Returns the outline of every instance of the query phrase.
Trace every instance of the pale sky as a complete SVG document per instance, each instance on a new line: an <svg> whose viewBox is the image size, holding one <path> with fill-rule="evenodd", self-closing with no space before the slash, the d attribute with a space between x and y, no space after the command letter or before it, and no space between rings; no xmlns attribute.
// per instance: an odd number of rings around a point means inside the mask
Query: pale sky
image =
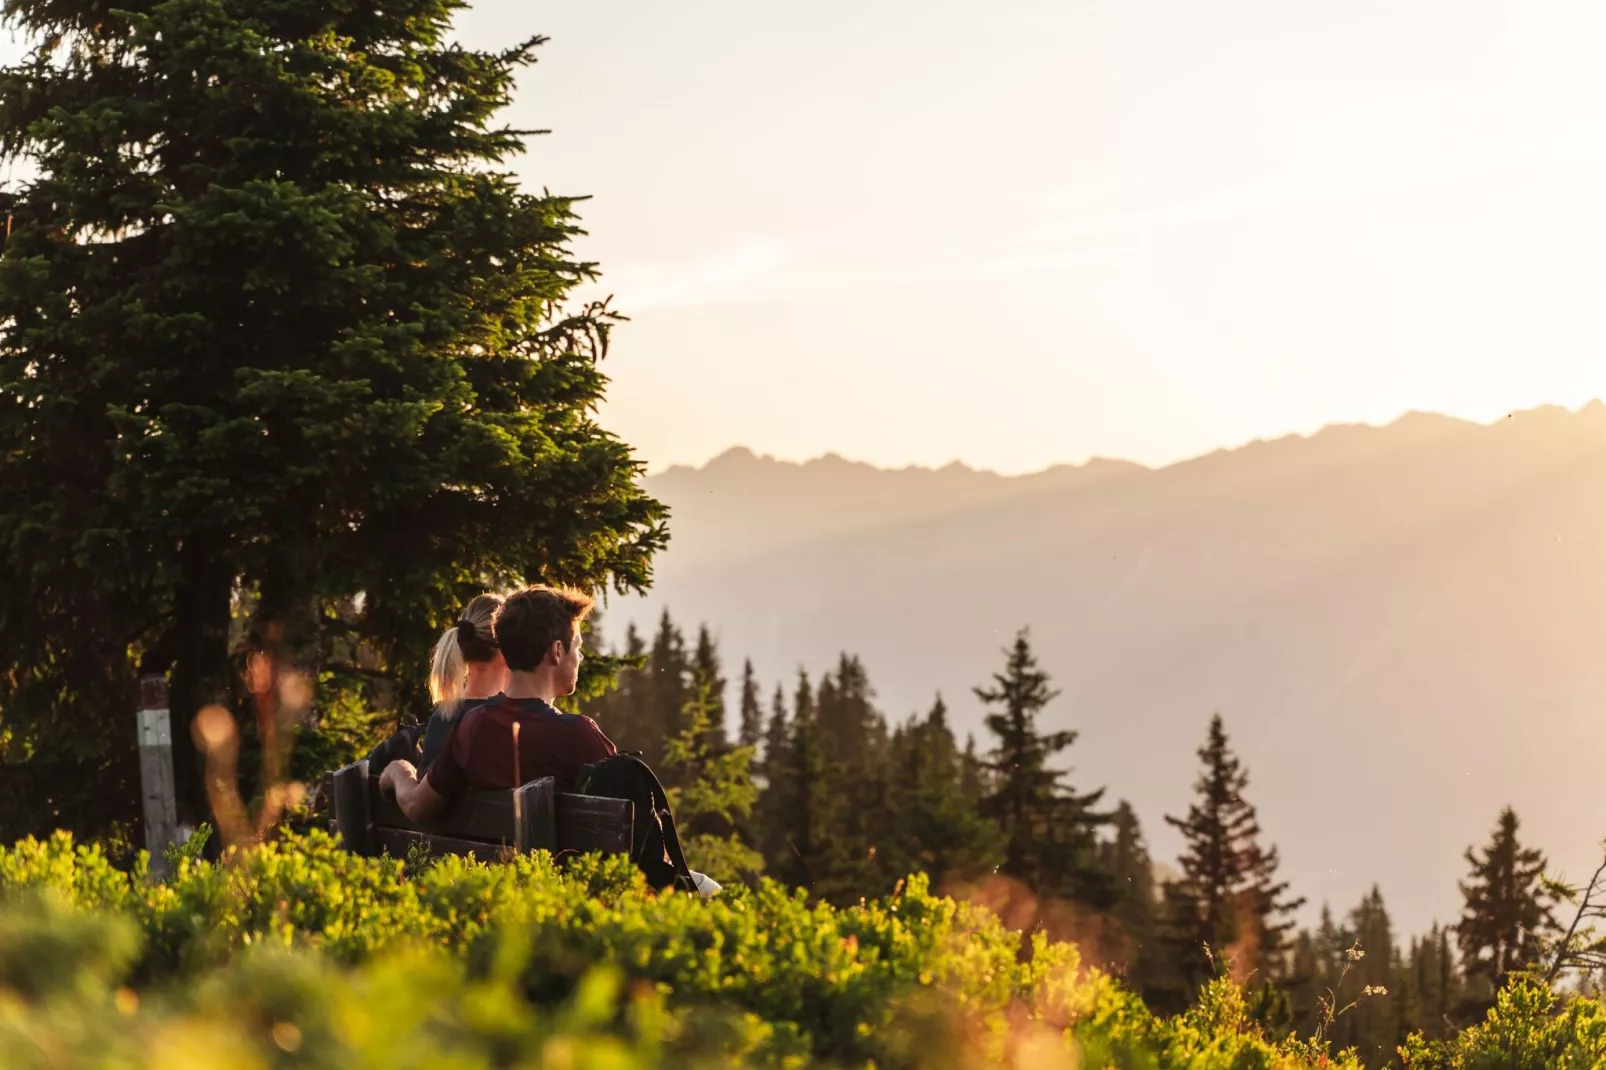
<svg viewBox="0 0 1606 1070"><path fill-rule="evenodd" d="M882 464L966 462L1013 473L1102 454L1153 462L1336 421L1386 421L1413 407L1484 419L1540 403L1577 405L1606 392L1606 72L1598 57L1606 16L1600 4L1450 0L1294 2L835 0L788 6L732 0L596 0L560 5L484 0L462 22L465 39L480 44L534 31L553 38L523 85L515 119L552 128L522 167L533 183L596 196L583 210L592 236L585 244L632 323L619 330L605 420L654 466L702 461L735 443L796 460L831 451Z"/></svg>
<svg viewBox="0 0 1606 1070"><path fill-rule="evenodd" d="M1213 4L1152 0L825 0L787 6L741 0L586 0L563 4L481 0L459 22L465 44L497 46L536 32L552 38L522 84L511 122L552 129L518 166L532 187L586 195L584 255L599 262L627 324L617 332L604 420L652 466L703 461L736 443L795 460L831 451L884 465L966 463L1013 473L1102 454L1158 463L1250 439L1426 409L1481 419L1548 402L1574 407L1606 391L1606 69L1599 61L1606 6L1529 0L1234 0Z"/></svg>

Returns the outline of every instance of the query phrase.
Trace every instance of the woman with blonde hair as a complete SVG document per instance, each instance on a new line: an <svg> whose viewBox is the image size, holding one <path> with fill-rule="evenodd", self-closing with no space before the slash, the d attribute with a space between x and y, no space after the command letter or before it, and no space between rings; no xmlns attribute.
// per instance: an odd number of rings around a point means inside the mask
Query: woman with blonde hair
<svg viewBox="0 0 1606 1070"><path fill-rule="evenodd" d="M481 594L470 601L452 627L446 629L433 648L428 688L434 706L421 735L417 724L405 725L368 755L370 776L378 776L393 760L405 759L426 770L440 754L462 712L499 694L507 684L507 668L493 633L492 622L504 599L494 594Z"/></svg>
<svg viewBox="0 0 1606 1070"><path fill-rule="evenodd" d="M437 642L432 656L429 689L434 708L425 729L419 769L427 769L440 753L458 716L465 710L502 692L507 685L508 669L493 634L492 621L504 600L498 595L482 594L471 600L456 623L445 631Z"/></svg>

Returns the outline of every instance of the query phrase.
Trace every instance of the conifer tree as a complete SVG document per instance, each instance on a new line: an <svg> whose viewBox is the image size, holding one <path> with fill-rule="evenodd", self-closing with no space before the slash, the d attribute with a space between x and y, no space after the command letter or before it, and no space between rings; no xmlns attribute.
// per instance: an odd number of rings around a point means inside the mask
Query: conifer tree
<svg viewBox="0 0 1606 1070"><path fill-rule="evenodd" d="M661 770L666 789L688 859L695 868L713 874L719 880L741 879L752 881L764 870L763 856L746 843L740 831L746 827L759 793L751 778L752 748L743 747L714 748L711 722L716 706L712 681L699 672L681 719L681 731L667 742Z"/></svg>
<svg viewBox="0 0 1606 1070"><path fill-rule="evenodd" d="M604 612L595 609L581 625L584 658L581 665L576 690L568 701L583 710L602 709L607 696L616 694L625 671L640 666L644 660L610 648L604 630Z"/></svg>
<svg viewBox="0 0 1606 1070"><path fill-rule="evenodd" d="M807 705L816 728L835 728L839 718L836 680L829 671L822 675L818 685L810 685L807 692L810 697ZM834 756L839 750L839 738L833 732L823 744ZM794 702L800 702L803 691L801 683L799 692L794 695Z"/></svg>
<svg viewBox="0 0 1606 1070"><path fill-rule="evenodd" d="M646 669L648 660L645 645L635 624L631 622L627 626L623 648L610 651L609 659L615 666L613 686L587 698L582 705L584 712L593 717L614 742L627 751L642 749L641 740L648 736L650 728L643 715L648 697Z"/></svg>
<svg viewBox="0 0 1606 1070"><path fill-rule="evenodd" d="M974 734L967 733L966 745L960 759L961 767L960 785L963 796L980 810L984 800L991 792L990 780L985 762L978 752Z"/></svg>
<svg viewBox="0 0 1606 1070"><path fill-rule="evenodd" d="M1302 931L1293 942L1287 986L1295 1012L1294 1028L1303 1037L1319 1033L1335 1048L1354 1048L1366 1068L1396 1066L1396 1051L1412 1033L1421 1033L1428 1039L1440 1039L1454 1031L1447 1023L1448 1008L1453 1005L1454 975L1442 977L1436 954L1442 938L1437 925L1429 936L1412 939L1404 952L1398 945L1380 890L1374 886L1340 926L1324 904L1317 932ZM1444 1003L1443 992L1451 992L1451 1003Z"/></svg>
<svg viewBox="0 0 1606 1070"><path fill-rule="evenodd" d="M1462 1000L1455 956L1449 942L1447 930L1436 923L1427 935L1413 939L1400 971L1399 983L1411 1006L1402 1010L1402 1017L1408 1024L1408 1032L1420 1032L1428 1040L1447 1040L1456 1030L1455 1017Z"/></svg>
<svg viewBox="0 0 1606 1070"><path fill-rule="evenodd" d="M1099 864L1112 883L1116 899L1111 915L1119 927L1110 950L1132 984L1141 991L1152 983L1156 970L1163 968L1155 944L1157 903L1152 863L1138 817L1129 803L1122 799L1113 813L1110 838L1099 846Z"/></svg>
<svg viewBox="0 0 1606 1070"><path fill-rule="evenodd" d="M738 741L739 745L755 749L755 755L763 737L764 719L760 691L751 660L747 659L744 663L739 712L740 720Z"/></svg>
<svg viewBox="0 0 1606 1070"><path fill-rule="evenodd" d="M1379 927L1380 896L1369 894L1343 924L1337 923L1329 906L1324 903L1316 931L1303 931L1290 942L1287 971L1279 986L1288 993L1294 1030L1302 1036L1321 1036L1336 1048L1359 1047L1374 1052L1367 1065L1378 1065L1378 1044L1386 1044L1398 1019L1395 1004L1366 1006L1368 1001L1385 998L1398 1002L1401 968L1392 947L1381 946L1392 941L1385 914ZM1367 948L1363 932L1380 947Z"/></svg>
<svg viewBox="0 0 1606 1070"><path fill-rule="evenodd" d="M886 891L901 874L890 873L885 841L892 829L888 759L888 733L884 717L874 706L869 676L858 658L843 652L834 671L823 674L815 694L815 725L823 761L822 795L828 796L837 819L830 837L818 846L811 864L816 892L834 901L849 902L861 896Z"/></svg>
<svg viewBox="0 0 1606 1070"><path fill-rule="evenodd" d="M777 684L772 697L770 716L766 724L763 753L760 767L766 778L772 778L776 770L785 767L790 737L790 723L783 686Z"/></svg>
<svg viewBox="0 0 1606 1070"><path fill-rule="evenodd" d="M818 692L818 712L820 728L835 758L849 769L859 768L875 759L878 748L885 743L885 721L873 707L873 694L866 671L859 659L844 652L840 655L835 674L827 673L822 679Z"/></svg>
<svg viewBox="0 0 1606 1070"><path fill-rule="evenodd" d="M717 647L706 624L699 626L697 642L690 666L691 674L690 691L693 697L706 690L708 707L706 714L709 748L717 753L727 747L725 690L727 682L721 674L721 667Z"/></svg>
<svg viewBox="0 0 1606 1070"><path fill-rule="evenodd" d="M1056 695L1031 649L1025 628L1006 653L1006 668L994 675L993 686L974 689L981 702L998 709L986 715L986 725L998 741L984 766L996 777L993 790L983 801L983 812L997 823L1004 839L1004 859L1001 869L1041 893L1078 900L1102 908L1114 901L1111 885L1096 863L1097 829L1108 822L1110 816L1094 809L1104 793L1103 788L1080 795L1062 785L1068 773L1051 767L1050 761L1075 742L1078 733L1068 730L1044 734L1037 729L1037 717Z"/></svg>
<svg viewBox="0 0 1606 1070"><path fill-rule="evenodd" d="M1464 856L1471 870L1468 879L1460 884L1465 906L1456 933L1466 980L1480 985L1473 999L1482 1004L1492 1003L1493 995L1516 972L1541 962L1545 939L1557 934L1559 928L1553 916L1554 899L1544 886L1545 857L1538 849L1523 846L1518 839L1519 820L1510 806L1501 811L1490 844L1480 852L1469 847Z"/></svg>
<svg viewBox="0 0 1606 1070"><path fill-rule="evenodd" d="M1414 1032L1422 1032L1426 1014L1425 1005L1425 994L1421 986L1418 968L1422 939L1413 937L1406 948L1397 954L1391 973L1392 978L1388 987L1388 998L1393 1011L1394 1033L1401 1038L1401 1043Z"/></svg>
<svg viewBox="0 0 1606 1070"><path fill-rule="evenodd" d="M1334 990L1338 1007L1349 1009L1336 1020L1329 1036L1338 1048L1354 1047L1368 1066L1379 1067L1390 1061L1396 1049L1406 1038L1398 1032L1400 1023L1391 1001L1399 998L1398 962L1391 924L1380 890L1375 885L1349 916L1346 933L1357 948L1358 956L1344 973L1344 982Z"/></svg>
<svg viewBox="0 0 1606 1070"><path fill-rule="evenodd" d="M1406 1044L1412 1034L1420 1030L1421 1012L1418 994L1413 985L1405 954L1397 945L1391 949L1388 975L1390 979L1385 992L1381 994L1387 1025L1387 1050L1380 1053L1379 1066L1392 1066L1400 1046Z"/></svg>
<svg viewBox="0 0 1606 1070"><path fill-rule="evenodd" d="M1294 1031L1303 1037L1315 1035L1320 1015L1327 977L1318 953L1314 934L1308 930L1301 930L1292 942L1288 977L1285 986L1289 995ZM1331 924L1330 912L1324 904L1322 917L1325 924Z"/></svg>
<svg viewBox="0 0 1606 1070"><path fill-rule="evenodd" d="M813 723L817 721L817 709L816 692L805 670L800 666L792 700L792 720L794 724L800 721L807 721Z"/></svg>
<svg viewBox="0 0 1606 1070"><path fill-rule="evenodd" d="M1347 951L1354 943L1354 934L1335 919L1329 905L1324 902L1320 913L1316 939L1317 954L1321 969L1320 973L1324 985L1336 985L1339 975L1344 972L1348 960Z"/></svg>
<svg viewBox="0 0 1606 1070"><path fill-rule="evenodd" d="M1122 907L1116 913L1130 918L1141 928L1151 921L1154 902L1154 886L1152 864L1138 817L1128 801L1120 800L1111 818L1111 838L1100 846L1099 855L1102 867L1109 873L1117 887Z"/></svg>
<svg viewBox="0 0 1606 1070"><path fill-rule="evenodd" d="M840 841L831 839L840 828L840 801L831 790L832 781L829 748L821 738L814 690L805 672L799 671L784 765L768 765L772 778L765 793L773 796L773 812L778 819L768 869L781 879L827 898L840 892L835 864Z"/></svg>
<svg viewBox="0 0 1606 1070"><path fill-rule="evenodd" d="M973 880L992 869L999 860L997 827L977 810L972 799L965 797L962 782L962 758L948 724L946 706L939 694L925 719L913 719L897 728L889 744L889 834L883 841L887 875L896 878L917 870L929 874L938 889L951 880Z"/></svg>
<svg viewBox="0 0 1606 1070"><path fill-rule="evenodd" d="M778 867L785 851L788 833L787 771L790 767L792 726L787 710L783 688L778 683L773 694L771 713L766 725L763 750L756 766L760 792L754 812L755 842L767 861L769 872L779 874Z"/></svg>
<svg viewBox="0 0 1606 1070"><path fill-rule="evenodd" d="M1236 975L1272 979L1292 923L1287 918L1304 900L1287 898L1288 884L1277 879L1278 855L1275 847L1262 847L1255 809L1243 797L1249 775L1230 748L1220 715L1211 720L1206 744L1197 752L1205 768L1195 786L1197 798L1183 818L1167 815L1165 819L1183 835L1182 879L1167 886L1169 940L1173 946L1178 977L1190 993L1213 974L1206 952L1226 958Z"/></svg>
<svg viewBox="0 0 1606 1070"><path fill-rule="evenodd" d="M1429 1028L1430 1036L1441 1039L1449 1036L1456 1029L1453 1016L1462 1004L1465 996L1465 980L1459 969L1456 957L1452 951L1449 927L1434 926L1437 937L1433 959L1437 971L1438 981L1434 989L1433 1020Z"/></svg>
<svg viewBox="0 0 1606 1070"><path fill-rule="evenodd" d="M1401 970L1401 984L1406 986L1411 1005L1405 1017L1411 1032L1420 1032L1428 1040L1445 1040L1457 1031L1455 1016L1462 1000L1454 953L1448 941L1448 930L1436 924L1428 935L1413 939Z"/></svg>
<svg viewBox="0 0 1606 1070"><path fill-rule="evenodd" d="M636 746L643 751L643 759L655 767L662 762L666 741L680 732L685 707L692 692L692 667L681 629L676 626L667 607L662 614L649 651L645 672L643 704L639 715L641 734Z"/></svg>
<svg viewBox="0 0 1606 1070"><path fill-rule="evenodd" d="M421 712L429 644L475 592L529 580L638 589L665 537L662 508L637 485L640 467L626 446L594 423L612 314L570 302L572 289L596 273L568 249L578 230L573 198L522 192L506 168L526 136L495 121L540 39L488 53L462 48L450 34L456 0L311 4L213 4L144 0L118 7L78 0L16 0L5 14L33 51L0 73L0 156L27 164L0 264L0 723L6 791L21 790L27 810L0 813L0 838L63 823L84 830L139 815L135 740L126 723L140 673L167 675L182 820L194 822L207 806L189 724L201 705L239 699L235 644L273 644L315 683L320 716L344 704Z"/></svg>
<svg viewBox="0 0 1606 1070"><path fill-rule="evenodd" d="M665 613L648 667L653 696L650 706L654 721L664 724L656 749L644 742L641 746L649 763L660 767L659 776L666 786L682 787L689 783L683 778L700 776L700 771L683 760L671 763L669 752L684 735L693 710L706 737L694 753L701 755L717 755L729 749L722 729L725 681L720 674L719 653L706 624L699 627L695 652L688 657L678 631ZM666 703L681 695L682 708L671 718L666 716ZM727 833L734 829L710 828L708 832Z"/></svg>

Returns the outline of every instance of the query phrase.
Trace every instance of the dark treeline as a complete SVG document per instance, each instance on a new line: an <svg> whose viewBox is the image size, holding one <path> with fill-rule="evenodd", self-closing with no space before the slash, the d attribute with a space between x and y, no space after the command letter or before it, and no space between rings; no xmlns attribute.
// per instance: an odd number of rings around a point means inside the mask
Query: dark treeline
<svg viewBox="0 0 1606 1070"><path fill-rule="evenodd" d="M878 709L866 667L848 652L825 672L776 683L756 679L750 662L729 675L707 626L688 636L666 612L650 639L632 626L612 653L621 660L616 688L589 699L587 707L623 749L639 750L663 772L700 859L734 877L770 876L837 904L894 893L909 873L925 872L937 889L984 898L1027 934L1038 930L1080 942L1087 960L1125 977L1157 1011L1180 1011L1218 971L1244 981L1256 1017L1272 1029L1323 1035L1381 1067L1413 1031L1440 1038L1479 1018L1508 975L1538 961L1555 926L1540 853L1519 843L1517 816L1505 809L1486 848L1468 851L1463 915L1456 924L1402 941L1377 887L1342 916L1323 905L1316 929L1297 932L1292 916L1305 901L1278 877L1278 848L1266 841L1246 792L1251 781L1218 714L1205 727L1193 802L1185 813L1164 818L1181 833L1185 848L1170 868L1158 871L1133 808L1087 773L1071 773L1076 731L1045 731L1040 716L1057 696L1023 629L973 696L986 708L985 738L957 737L940 694L926 711L895 722Z"/></svg>

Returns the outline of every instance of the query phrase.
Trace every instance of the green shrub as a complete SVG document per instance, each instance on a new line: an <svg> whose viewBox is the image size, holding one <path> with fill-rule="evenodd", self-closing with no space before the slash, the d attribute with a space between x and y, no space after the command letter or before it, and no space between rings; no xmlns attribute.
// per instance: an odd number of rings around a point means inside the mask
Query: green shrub
<svg viewBox="0 0 1606 1070"><path fill-rule="evenodd" d="M1483 1023L1467 1029L1448 1041L1430 1042L1414 1036L1401 1052L1406 1070L1583 1070L1606 1065L1606 1009L1593 999L1562 999L1541 983L1530 979L1517 979L1500 993Z"/></svg>
<svg viewBox="0 0 1606 1070"><path fill-rule="evenodd" d="M923 880L913 880L899 900L838 911L766 882L753 892L737 888L713 901L647 892L634 868L623 858L587 857L561 873L544 853L493 865L449 857L404 880L402 861L353 857L322 832L310 832L214 864L179 856L166 882L148 882L143 864L123 874L96 848L77 847L63 834L45 842L26 840L0 855L0 889L14 897L23 892L106 919L127 919L141 936L138 949L119 961L138 988L221 985L264 951L312 952L321 969L352 968L362 983L382 983L376 964L395 956L432 951L461 966L464 985L502 978L517 989L521 1006L563 1007L600 968L661 1000L673 1019L721 1041L717 1049L770 1058L811 1055L849 1064L907 1062L936 1021L966 1023L960 1031L977 1053L1000 1054L1010 1035L989 1021L1034 995L1051 969L1071 977L1079 966L1072 947L1048 947L1030 969L1015 963L1016 941L989 913L930 895ZM1095 974L1074 989L1112 985Z"/></svg>
<svg viewBox="0 0 1606 1070"><path fill-rule="evenodd" d="M1098 971L1083 969L1075 947L1037 937L1023 958L1018 937L982 908L932 895L924 878L912 878L899 896L846 908L818 904L769 881L710 900L650 892L623 858L591 856L562 869L545 853L488 863L451 858L423 866L352 856L317 831L287 837L215 864L175 851L167 880L151 881L144 858L124 873L97 847L74 844L65 834L0 850L0 1050L8 1066L185 1067L547 1066L628 1068L662 1066L1093 1067L1211 1070L1358 1068L1352 1056L1291 1038L1274 1042L1252 1019L1242 990L1224 979L1207 986L1195 1008L1172 1019L1157 1019L1130 993ZM1412 1070L1458 1067L1583 1067L1606 1055L1606 1018L1592 1001L1558 1005L1543 988L1508 990L1484 1025L1443 1046L1412 1041Z"/></svg>
<svg viewBox="0 0 1606 1070"><path fill-rule="evenodd" d="M0 1062L21 1069L87 1066L168 1068L357 1067L544 1065L633 1068L678 1061L700 1062L651 988L624 995L619 972L602 967L587 974L570 998L554 1008L526 1003L504 972L472 978L460 962L437 950L395 951L344 971L322 955L263 945L246 948L224 969L201 972L191 982L138 991L118 985L110 956L94 948L106 936L125 949L138 934L129 922L96 913L69 913L49 897L24 906L13 904L0 924L0 960L8 983L20 969L25 987L0 987ZM73 947L79 954L50 960L26 958L30 940L16 940L18 930L47 933L50 945ZM763 1029L735 1026L721 1045L739 1059L763 1037ZM517 960L505 960L503 969L517 970Z"/></svg>

